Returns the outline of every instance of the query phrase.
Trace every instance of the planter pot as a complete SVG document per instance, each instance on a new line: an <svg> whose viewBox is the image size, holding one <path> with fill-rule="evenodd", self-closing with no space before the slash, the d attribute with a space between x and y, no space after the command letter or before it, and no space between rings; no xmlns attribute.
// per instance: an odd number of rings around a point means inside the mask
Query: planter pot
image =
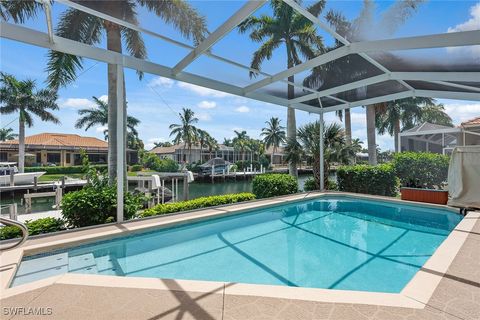
<svg viewBox="0 0 480 320"><path fill-rule="evenodd" d="M401 193L401 200L405 200L421 202L446 205L448 201L448 191L442 190L431 189L411 188L403 187L400 189Z"/></svg>

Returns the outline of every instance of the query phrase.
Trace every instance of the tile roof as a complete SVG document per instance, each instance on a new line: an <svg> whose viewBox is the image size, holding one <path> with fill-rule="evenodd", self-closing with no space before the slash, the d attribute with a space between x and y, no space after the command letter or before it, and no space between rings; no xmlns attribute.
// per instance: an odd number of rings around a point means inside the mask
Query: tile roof
<svg viewBox="0 0 480 320"><path fill-rule="evenodd" d="M480 125L480 116L475 118L474 118L467 121L461 123L462 126L469 126L476 125Z"/></svg>
<svg viewBox="0 0 480 320"><path fill-rule="evenodd" d="M97 148L95 149L103 148L108 149L108 144L107 142L94 137L89 137L81 136L76 134L54 133L41 133L35 135L27 136L25 139L25 144L31 146L35 145L49 147L47 146L62 147L66 147L70 148L74 147L79 148ZM0 142L3 144L18 145L18 140L11 140Z"/></svg>

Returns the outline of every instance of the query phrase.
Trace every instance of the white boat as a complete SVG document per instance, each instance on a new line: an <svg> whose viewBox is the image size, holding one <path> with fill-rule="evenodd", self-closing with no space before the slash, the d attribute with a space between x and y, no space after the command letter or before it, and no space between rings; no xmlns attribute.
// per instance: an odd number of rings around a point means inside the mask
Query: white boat
<svg viewBox="0 0 480 320"><path fill-rule="evenodd" d="M10 176L12 171L14 174L14 185L19 185L34 184L34 177L40 177L47 172L37 172L23 173L19 173L15 162L0 162L0 186L10 185Z"/></svg>

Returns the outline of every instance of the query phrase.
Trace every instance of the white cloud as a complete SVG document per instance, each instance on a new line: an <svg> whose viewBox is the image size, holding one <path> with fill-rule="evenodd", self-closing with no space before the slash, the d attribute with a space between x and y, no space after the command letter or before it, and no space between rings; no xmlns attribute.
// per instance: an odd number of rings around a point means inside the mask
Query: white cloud
<svg viewBox="0 0 480 320"><path fill-rule="evenodd" d="M102 96L98 97L99 100L104 102L107 103L108 103L108 95L100 95Z"/></svg>
<svg viewBox="0 0 480 320"><path fill-rule="evenodd" d="M247 113L251 110L248 107L243 105L243 106L238 107L234 110L241 113Z"/></svg>
<svg viewBox="0 0 480 320"><path fill-rule="evenodd" d="M154 78L148 83L149 86L154 87L161 87L170 88L174 85L175 81L171 79L159 76Z"/></svg>
<svg viewBox="0 0 480 320"><path fill-rule="evenodd" d="M108 126L99 126L95 128L96 132L100 133L104 133L104 131L108 129Z"/></svg>
<svg viewBox="0 0 480 320"><path fill-rule="evenodd" d="M199 103L196 105L200 108L205 109L212 109L216 107L218 105L215 103L217 102L204 100Z"/></svg>
<svg viewBox="0 0 480 320"><path fill-rule="evenodd" d="M462 122L469 120L476 117L480 116L480 103L444 103L446 113L452 117L454 124L458 125Z"/></svg>
<svg viewBox="0 0 480 320"><path fill-rule="evenodd" d="M212 119L210 114L206 113L197 113L196 116L199 120L208 121L210 121Z"/></svg>
<svg viewBox="0 0 480 320"><path fill-rule="evenodd" d="M68 108L75 109L90 108L95 106L94 102L88 99L82 98L69 98L67 99L59 99L58 103L61 108Z"/></svg>
<svg viewBox="0 0 480 320"><path fill-rule="evenodd" d="M456 32L465 31L476 30L480 29L480 2L470 8L470 12L471 18L465 22L457 25L456 26L452 28L448 28L448 32Z"/></svg>
<svg viewBox="0 0 480 320"><path fill-rule="evenodd" d="M449 27L447 31L449 32L456 32L476 30L480 30L480 2L477 3L470 8L470 13L471 17L466 21L453 27ZM475 46L461 47L455 47L447 48L447 51L453 53L465 52L469 52L477 57L480 55L480 44Z"/></svg>
<svg viewBox="0 0 480 320"><path fill-rule="evenodd" d="M220 98L231 96L231 95L227 93L206 88L188 83L182 82L178 82L178 87L185 89L186 89L197 94L201 96L207 96L211 97Z"/></svg>

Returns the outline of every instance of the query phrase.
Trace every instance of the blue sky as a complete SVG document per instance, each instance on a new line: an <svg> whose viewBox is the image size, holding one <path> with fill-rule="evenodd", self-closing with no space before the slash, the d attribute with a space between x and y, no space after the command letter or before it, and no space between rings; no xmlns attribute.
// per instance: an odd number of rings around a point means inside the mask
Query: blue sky
<svg viewBox="0 0 480 320"><path fill-rule="evenodd" d="M266 120L273 116L278 117L286 124L286 108L235 96L147 74L141 82L133 70L126 70L126 80L128 112L141 120L138 130L147 147L151 147L154 141L164 141L169 139L168 125L178 122L178 113L184 106L193 109L200 120L198 126L208 131L221 142L225 138L233 137L233 130L245 130L253 137L258 137ZM34 127L27 129L27 135L42 132L62 132L75 133L103 138L103 128L93 128L88 131L73 128L80 108L93 107L92 96L106 97L107 91L106 65L90 60L84 60L84 68L77 80L66 88L60 89L58 103L61 109L56 113L62 123L58 125L36 121ZM428 1L393 34L382 34L378 37L409 36L463 30L480 29L480 1ZM2 39L0 43L0 70L22 78L36 79L38 86L44 86L47 50ZM243 86L259 79L249 79L248 73L244 70L222 64L207 57L201 57L189 66L186 71ZM214 46L213 52L241 63L248 64L257 45L235 30ZM245 3L240 1L191 1L192 5L206 18L209 30L213 30ZM171 67L189 52L185 49L179 48L148 36L144 36L147 47L149 60ZM447 111L457 124L480 114L480 102L437 100L446 106ZM139 19L143 27L165 34L175 39L189 43L173 29L151 14L139 9ZM339 10L350 19L355 18L362 6L361 1L327 1L327 9ZM352 109L353 136L366 141L365 113L362 107ZM274 57L263 65L263 72L275 73L284 69L285 59L284 48L279 48ZM441 56L449 55L452 59L460 56L480 57L479 46L462 50L432 50L429 54ZM0 120L0 127L12 127L17 131L17 115L2 116ZM302 125L319 117L297 110L297 126ZM393 138L388 136L377 136L377 142L382 149L393 149ZM28 26L42 31L46 30L43 14L36 19L28 22ZM393 4L389 1L376 1L378 14ZM55 3L53 12L55 23L65 7ZM334 114L326 114L326 122L339 121ZM326 44L332 44L332 38L320 31ZM271 9L266 5L257 12L268 14ZM103 41L99 46L104 47Z"/></svg>

